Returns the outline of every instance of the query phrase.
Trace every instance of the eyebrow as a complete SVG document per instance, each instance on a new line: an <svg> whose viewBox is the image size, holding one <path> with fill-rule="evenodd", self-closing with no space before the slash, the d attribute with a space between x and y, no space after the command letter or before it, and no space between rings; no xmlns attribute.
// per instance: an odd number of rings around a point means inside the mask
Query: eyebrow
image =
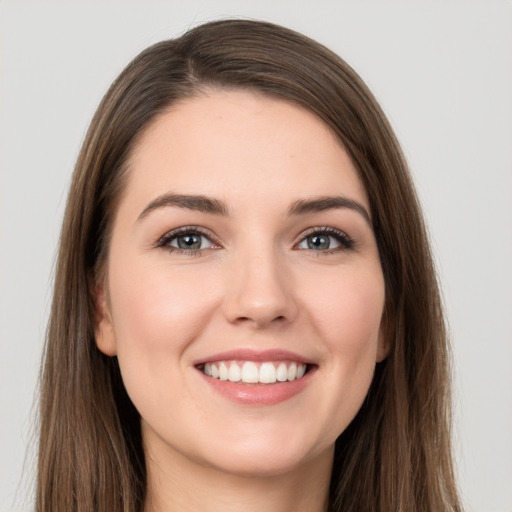
<svg viewBox="0 0 512 512"><path fill-rule="evenodd" d="M187 195L170 193L166 193L158 197L149 203L140 214L137 220L141 220L154 210L165 207L177 207L216 215L229 216L229 210L226 204L220 200L202 195ZM332 209L338 209L347 208L355 211L362 216L371 227L372 224L370 216L365 207L360 203L354 200L341 196L323 196L307 199L301 199L293 202L288 211L288 216L301 215L319 212Z"/></svg>
<svg viewBox="0 0 512 512"><path fill-rule="evenodd" d="M371 228L372 224L370 216L366 208L360 203L354 200L341 196L326 196L309 199L297 200L291 206L289 210L289 215L300 215L319 212L326 210L348 208L362 215Z"/></svg>
<svg viewBox="0 0 512 512"><path fill-rule="evenodd" d="M176 207L198 211L200 212L226 216L228 215L228 209L226 204L219 200L201 195L183 195L170 193L166 193L158 197L149 203L140 214L137 220L140 221L151 212L157 209L165 207Z"/></svg>

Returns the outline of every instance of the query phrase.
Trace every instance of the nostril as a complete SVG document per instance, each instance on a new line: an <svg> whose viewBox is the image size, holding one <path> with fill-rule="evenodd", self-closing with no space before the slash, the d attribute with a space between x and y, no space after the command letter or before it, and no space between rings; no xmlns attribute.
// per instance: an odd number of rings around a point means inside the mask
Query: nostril
<svg viewBox="0 0 512 512"><path fill-rule="evenodd" d="M297 312L297 306L291 295L264 289L262 284L259 288L251 287L246 287L228 293L223 302L223 310L226 317L230 323L235 323L247 325L252 324L258 327L263 327L278 323L280 325L294 320Z"/></svg>
<svg viewBox="0 0 512 512"><path fill-rule="evenodd" d="M262 327L267 326L275 322L282 323L286 322L287 318L285 315L280 315L273 317L270 315L256 314L252 316L243 316L241 315L234 319L234 323L253 323L258 327Z"/></svg>

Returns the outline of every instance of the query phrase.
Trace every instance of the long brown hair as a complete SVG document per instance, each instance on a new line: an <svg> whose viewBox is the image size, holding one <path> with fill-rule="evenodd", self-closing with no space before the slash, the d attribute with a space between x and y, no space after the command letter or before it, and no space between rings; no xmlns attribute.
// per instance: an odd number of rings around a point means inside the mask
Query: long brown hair
<svg viewBox="0 0 512 512"><path fill-rule="evenodd" d="M377 365L373 381L361 410L336 442L329 501L329 511L358 512L409 512L460 511L451 458L450 433L449 355L437 280L419 204L400 147L383 112L362 80L344 61L323 46L295 32L268 23L242 20L223 20L200 25L176 39L161 42L145 50L130 63L107 92L92 121L77 162L65 212L56 270L54 293L42 371L37 506L37 512L140 512L144 507L146 476L140 429L140 419L123 386L116 358L108 358L97 349L94 338L95 308L90 286L105 264L113 216L126 179L128 159L140 134L154 118L175 102L214 88L244 88L292 102L312 111L330 127L349 152L367 191L385 280L386 292L385 319L391 350L386 360Z"/></svg>

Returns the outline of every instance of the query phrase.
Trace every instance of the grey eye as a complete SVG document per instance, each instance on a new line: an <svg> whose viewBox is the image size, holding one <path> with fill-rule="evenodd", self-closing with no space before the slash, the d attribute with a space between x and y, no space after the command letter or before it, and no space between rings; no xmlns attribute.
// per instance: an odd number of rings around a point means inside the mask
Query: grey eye
<svg viewBox="0 0 512 512"><path fill-rule="evenodd" d="M306 249L319 251L331 249L339 247L341 245L339 241L333 236L328 235L320 233L321 234L313 234L306 237L299 243L298 248L301 249Z"/></svg>
<svg viewBox="0 0 512 512"><path fill-rule="evenodd" d="M200 234L194 233L187 233L175 236L169 243L168 245L182 250L198 250L208 248L212 246L212 242L205 236Z"/></svg>

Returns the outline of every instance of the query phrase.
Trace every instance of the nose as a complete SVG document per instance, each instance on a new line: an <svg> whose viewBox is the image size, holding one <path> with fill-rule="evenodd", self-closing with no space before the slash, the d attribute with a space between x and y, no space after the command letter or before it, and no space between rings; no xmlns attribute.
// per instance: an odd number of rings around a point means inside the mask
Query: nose
<svg viewBox="0 0 512 512"><path fill-rule="evenodd" d="M296 318L298 310L293 291L293 278L286 267L286 263L279 259L277 255L271 251L260 253L240 257L235 261L230 261L226 279L226 293L223 306L225 318L231 323L236 324L244 323L259 329L275 324L283 324L291 322Z"/></svg>

